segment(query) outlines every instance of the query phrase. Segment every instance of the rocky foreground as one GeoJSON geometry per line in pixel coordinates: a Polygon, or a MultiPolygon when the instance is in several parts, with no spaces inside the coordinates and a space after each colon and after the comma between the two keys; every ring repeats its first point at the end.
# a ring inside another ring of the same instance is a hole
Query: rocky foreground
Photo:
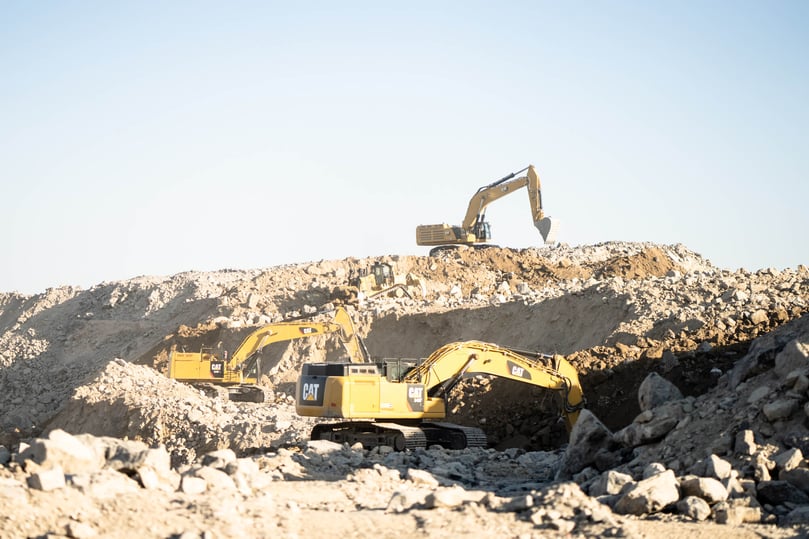
{"type": "Polygon", "coordinates": [[[453,421],[485,429],[491,448],[454,451],[435,448],[398,453],[386,448],[370,450],[306,440],[315,420],[294,414],[293,383],[303,361],[340,360],[340,346],[325,337],[278,346],[262,361],[271,402],[260,404],[225,402],[163,376],[168,351],[220,342],[232,350],[250,328],[273,321],[330,310],[350,271],[370,261],[350,259],[245,271],[193,273],[101,284],[87,291],[65,286],[34,296],[0,295],[0,537],[299,537],[330,532],[341,536],[526,537],[566,536],[789,537],[809,533],[809,333],[809,271],[805,268],[753,272],[721,270],[682,246],[616,243],[570,248],[464,251],[433,257],[388,257],[398,272],[416,274],[424,285],[412,297],[363,299],[349,308],[374,357],[423,357],[449,341],[473,339],[565,355],[580,372],[589,405],[571,434],[561,432],[546,390],[478,376],[453,391],[453,421]]]}

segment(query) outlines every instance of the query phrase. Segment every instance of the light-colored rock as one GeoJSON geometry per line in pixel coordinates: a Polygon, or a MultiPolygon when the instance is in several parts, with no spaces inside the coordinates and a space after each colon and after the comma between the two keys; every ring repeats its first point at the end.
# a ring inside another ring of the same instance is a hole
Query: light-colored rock
{"type": "Polygon", "coordinates": [[[672,469],[638,482],[633,486],[619,499],[614,508],[616,512],[625,514],[642,515],[658,512],[679,501],[680,496],[676,478],[672,469]]]}
{"type": "Polygon", "coordinates": [[[188,473],[195,477],[204,479],[208,490],[214,490],[233,491],[237,490],[233,479],[226,473],[218,469],[207,466],[203,466],[192,470],[188,473]]]}
{"type": "Polygon", "coordinates": [[[43,468],[52,468],[59,467],[65,474],[76,474],[90,472],[100,469],[104,462],[103,455],[99,455],[94,449],[84,444],[76,437],[60,429],[55,429],[49,433],[47,438],[34,440],[25,456],[29,457],[43,468]]]}
{"type": "Polygon", "coordinates": [[[677,511],[681,514],[686,516],[696,521],[703,521],[711,516],[711,508],[705,500],[699,497],[693,496],[687,496],[677,502],[677,511]]]}
{"type": "Polygon", "coordinates": [[[89,497],[99,500],[108,500],[141,490],[141,488],[135,480],[122,473],[106,469],[102,469],[94,473],[70,476],[70,485],[89,497]]]}
{"type": "Polygon", "coordinates": [[[732,470],[732,465],[727,461],[713,454],[706,459],[705,466],[705,476],[712,477],[721,480],[730,477],[732,470]]]}
{"type": "Polygon", "coordinates": [[[757,505],[755,501],[748,499],[734,499],[726,502],[717,503],[713,508],[714,518],[717,523],[732,526],[738,526],[745,523],[756,523],[761,522],[763,514],[761,508],[757,505]]]}
{"type": "Polygon", "coordinates": [[[88,539],[99,536],[97,530],[92,526],[84,522],[70,521],[66,527],[68,537],[75,539],[88,539]]]}
{"type": "Polygon", "coordinates": [[[474,502],[479,503],[485,498],[486,494],[482,492],[467,490],[461,487],[455,486],[451,487],[440,487],[425,497],[425,506],[428,508],[455,508],[470,502],[474,502]]]}
{"type": "Polygon", "coordinates": [[[695,496],[700,498],[712,505],[718,502],[728,500],[728,492],[724,485],[719,480],[714,478],[698,477],[688,477],[680,480],[680,488],[683,496],[695,496]]]}
{"type": "Polygon", "coordinates": [[[62,488],[66,485],[65,475],[60,466],[54,465],[53,467],[43,469],[29,476],[27,480],[29,488],[44,491],[50,491],[62,488]]]}
{"type": "Polygon", "coordinates": [[[612,434],[606,426],[593,414],[588,409],[582,410],[576,423],[571,431],[568,445],[556,475],[557,480],[569,479],[576,473],[582,470],[594,462],[595,458],[599,451],[609,446],[612,440],[612,434]]]}
{"type": "Polygon", "coordinates": [[[430,471],[411,468],[407,470],[406,478],[417,485],[421,485],[433,488],[439,487],[439,481],[430,471]]]}
{"type": "Polygon", "coordinates": [[[747,397],[747,402],[750,404],[754,404],[769,396],[773,393],[772,389],[768,386],[764,385],[754,389],[747,397]]]}
{"type": "Polygon", "coordinates": [[[591,485],[588,491],[590,496],[595,497],[606,495],[618,495],[626,485],[633,482],[632,476],[615,470],[607,470],[600,475],[591,485]]]}
{"type": "Polygon", "coordinates": [[[205,479],[200,477],[189,475],[184,475],[181,477],[180,490],[186,494],[194,495],[204,493],[207,489],[207,483],[205,479]]]}
{"type": "Polygon", "coordinates": [[[798,369],[805,372],[809,370],[809,343],[805,342],[800,339],[793,339],[785,345],[783,349],[775,356],[775,372],[782,377],[786,377],[789,372],[798,369]]]}

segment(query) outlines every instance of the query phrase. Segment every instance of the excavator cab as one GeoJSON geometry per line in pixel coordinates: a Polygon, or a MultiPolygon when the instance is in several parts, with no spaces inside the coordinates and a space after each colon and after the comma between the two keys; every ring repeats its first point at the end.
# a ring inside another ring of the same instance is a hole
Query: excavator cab
{"type": "Polygon", "coordinates": [[[480,222],[475,224],[472,231],[476,237],[478,242],[483,242],[491,240],[491,231],[489,222],[483,220],[480,222]]]}
{"type": "Polygon", "coordinates": [[[392,271],[390,265],[383,263],[377,262],[372,265],[371,269],[377,286],[386,286],[393,283],[392,271]]]}

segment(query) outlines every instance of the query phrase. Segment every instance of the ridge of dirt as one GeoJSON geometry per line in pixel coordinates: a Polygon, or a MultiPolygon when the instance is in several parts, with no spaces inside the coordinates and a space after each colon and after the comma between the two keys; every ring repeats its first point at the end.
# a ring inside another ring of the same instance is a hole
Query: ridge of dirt
{"type": "MultiPolygon", "coordinates": [[[[164,447],[180,474],[212,451],[233,450],[240,458],[273,459],[287,451],[304,451],[315,419],[298,417],[294,409],[294,384],[303,362],[345,360],[337,338],[326,336],[268,346],[262,353],[262,383],[269,392],[269,402],[262,404],[224,402],[165,377],[171,350],[197,351],[206,346],[232,351],[249,332],[265,324],[304,317],[323,319],[345,298],[338,293],[353,272],[378,260],[390,263],[398,274],[415,276],[421,281],[409,297],[362,298],[346,306],[374,358],[423,358],[450,341],[479,340],[517,349],[562,354],[578,370],[589,410],[614,434],[635,428],[652,413],[641,409],[637,391],[651,372],[673,383],[683,395],[676,428],[660,440],[611,454],[611,467],[639,476],[643,466],[657,462],[684,476],[711,454],[730,459],[741,477],[763,481],[760,466],[735,454],[732,441],[743,431],[754,431],[764,459],[801,445],[809,436],[802,407],[809,399],[799,376],[778,366],[809,341],[809,270],[803,266],[783,270],[725,271],[682,245],[612,242],[574,247],[457,249],[431,257],[386,255],[369,259],[327,260],[259,269],[191,272],[102,283],[87,290],[65,285],[32,296],[0,292],[0,446],[15,454],[29,442],[57,431],[142,442],[151,447],[164,447]]],[[[492,469],[495,462],[512,462],[518,455],[535,455],[533,496],[540,500],[553,481],[547,476],[567,447],[568,435],[557,416],[558,397],[545,389],[480,375],[459,382],[448,398],[452,421],[484,429],[491,452],[474,457],[492,469]]],[[[375,458],[372,454],[306,457],[307,481],[332,480],[349,489],[355,475],[372,468],[382,481],[396,468],[395,485],[414,468],[458,480],[469,494],[477,481],[442,461],[447,453],[375,458]]],[[[670,521],[671,510],[647,518],[665,521],[592,523],[579,533],[653,536],[668,523],[670,535],[685,536],[711,526],[670,521]]],[[[489,521],[492,535],[514,527],[515,513],[495,510],[493,502],[459,506],[439,516],[457,531],[489,521]]],[[[62,532],[72,502],[60,499],[50,517],[41,506],[43,526],[21,536],[62,532]]],[[[114,527],[105,504],[85,497],[76,503],[90,504],[107,535],[114,527]]],[[[0,470],[25,482],[37,468],[24,469],[4,457],[0,447],[0,470]]],[[[439,513],[412,509],[414,519],[396,519],[408,531],[424,530],[419,518],[438,518],[439,513]]],[[[512,496],[526,478],[505,474],[495,490],[512,496]]],[[[313,490],[300,486],[312,502],[299,507],[329,506],[322,484],[313,490]]],[[[548,533],[547,522],[533,513],[536,523],[517,526],[526,537],[548,533]]],[[[768,525],[752,533],[783,538],[795,529],[768,525]]],[[[202,537],[205,522],[190,504],[182,510],[202,537]]],[[[766,510],[772,519],[786,518],[786,505],[774,503],[766,510]]],[[[48,497],[27,487],[24,498],[38,506],[48,497]]],[[[574,479],[586,492],[593,480],[589,468],[574,479]]],[[[370,494],[352,493],[356,508],[372,505],[370,494]]],[[[275,531],[292,536],[302,531],[288,522],[275,531]]],[[[376,508],[389,502],[395,493],[382,489],[376,508]]],[[[0,500],[18,492],[0,481],[0,500]]],[[[167,527],[147,537],[174,537],[167,527]]],[[[382,488],[365,476],[360,482],[373,490],[382,488]]],[[[241,499],[250,506],[257,501],[252,491],[241,499]]],[[[4,522],[26,529],[12,514],[4,522]]],[[[287,473],[273,487],[283,492],[287,473]]],[[[130,506],[126,514],[143,517],[130,506]]],[[[284,470],[298,466],[284,460],[284,470]]]]}

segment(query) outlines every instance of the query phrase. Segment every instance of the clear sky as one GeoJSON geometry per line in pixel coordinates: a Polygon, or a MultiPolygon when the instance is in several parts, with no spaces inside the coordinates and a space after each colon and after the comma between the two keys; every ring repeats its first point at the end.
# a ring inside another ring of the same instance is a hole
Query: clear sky
{"type": "MultiPolygon", "coordinates": [[[[787,268],[809,263],[809,1],[681,1],[497,1],[320,2],[86,1],[30,2],[0,1],[0,291],[38,292],[60,285],[87,286],[144,275],[169,275],[188,270],[247,269],[318,260],[393,254],[427,254],[415,241],[416,224],[461,223],[469,199],[478,187],[534,163],[541,176],[545,213],[561,221],[558,240],[574,246],[615,240],[682,243],[725,269],[787,268]]],[[[497,245],[516,247],[541,245],[523,190],[490,205],[488,215],[497,245]]]]}

